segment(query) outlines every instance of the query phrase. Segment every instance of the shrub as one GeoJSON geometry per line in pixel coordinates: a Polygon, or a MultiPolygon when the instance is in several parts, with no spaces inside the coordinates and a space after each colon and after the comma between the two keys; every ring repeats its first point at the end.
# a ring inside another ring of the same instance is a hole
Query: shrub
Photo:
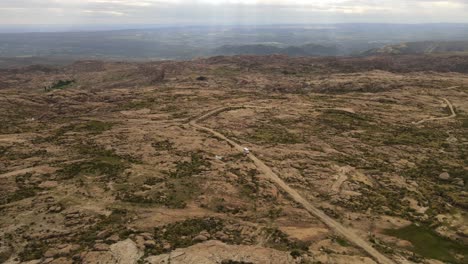
{"type": "Polygon", "coordinates": [[[171,178],[181,178],[190,177],[198,174],[202,172],[204,167],[209,166],[209,162],[206,161],[200,153],[192,153],[191,156],[191,160],[189,161],[183,161],[177,162],[176,167],[176,169],[168,173],[171,178]]]}
{"type": "Polygon", "coordinates": [[[75,80],[60,80],[51,85],[47,90],[56,90],[63,89],[72,84],[76,82],[75,80]]]}

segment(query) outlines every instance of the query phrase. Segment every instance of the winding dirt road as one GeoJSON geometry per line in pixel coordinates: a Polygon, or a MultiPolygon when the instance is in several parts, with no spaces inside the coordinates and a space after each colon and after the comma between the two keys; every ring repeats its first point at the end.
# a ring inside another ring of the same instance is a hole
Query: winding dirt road
{"type": "MultiPolygon", "coordinates": [[[[263,162],[251,153],[247,155],[254,163],[260,171],[280,188],[289,194],[293,200],[300,204],[310,213],[319,219],[329,227],[336,232],[365,251],[378,262],[382,264],[393,264],[393,261],[373,248],[371,244],[370,244],[352,231],[327,215],[304,198],[295,190],[288,185],[263,162]]],[[[225,141],[240,152],[243,152],[243,147],[215,130],[199,125],[198,122],[205,120],[212,116],[216,115],[222,112],[243,108],[252,108],[247,106],[245,107],[223,107],[215,109],[189,122],[189,124],[195,128],[209,133],[225,141]]]]}
{"type": "Polygon", "coordinates": [[[451,119],[456,117],[457,115],[452,104],[448,99],[444,98],[442,98],[446,103],[448,105],[451,112],[451,114],[450,116],[442,117],[433,117],[416,122],[414,122],[412,123],[418,125],[429,121],[440,120],[451,119]]]}

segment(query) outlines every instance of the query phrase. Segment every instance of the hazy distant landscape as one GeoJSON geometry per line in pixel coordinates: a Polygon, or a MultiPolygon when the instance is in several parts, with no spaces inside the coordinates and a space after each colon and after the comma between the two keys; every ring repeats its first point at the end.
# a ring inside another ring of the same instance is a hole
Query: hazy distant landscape
{"type": "Polygon", "coordinates": [[[458,46],[463,43],[462,52],[468,45],[463,41],[468,41],[468,24],[433,24],[411,25],[373,24],[334,24],[330,25],[293,25],[271,26],[206,26],[164,27],[148,29],[128,29],[124,30],[24,33],[0,33],[0,58],[0,66],[5,67],[33,63],[58,64],[79,59],[156,60],[182,60],[219,55],[238,55],[242,54],[259,55],[282,54],[293,56],[340,56],[361,55],[369,51],[378,50],[387,45],[423,41],[446,42],[458,41],[458,46]],[[13,57],[17,60],[6,59],[13,57]]]}

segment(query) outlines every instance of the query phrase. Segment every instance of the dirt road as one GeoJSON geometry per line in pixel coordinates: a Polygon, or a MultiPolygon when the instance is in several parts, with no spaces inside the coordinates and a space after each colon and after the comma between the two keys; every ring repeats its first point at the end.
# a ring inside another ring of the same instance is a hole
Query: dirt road
{"type": "Polygon", "coordinates": [[[439,120],[443,120],[448,119],[455,118],[457,115],[452,104],[448,99],[444,98],[442,98],[446,103],[449,107],[451,112],[451,115],[446,117],[433,117],[416,122],[413,122],[413,124],[417,124],[416,125],[424,123],[430,121],[439,120]]]}
{"type": "MultiPolygon", "coordinates": [[[[280,188],[289,194],[294,200],[300,204],[310,213],[319,219],[329,227],[336,232],[365,251],[378,262],[382,264],[389,264],[394,263],[393,261],[373,248],[371,244],[370,244],[352,231],[325,214],[324,212],[314,206],[304,198],[295,190],[288,185],[263,162],[254,155],[251,152],[248,156],[255,164],[260,171],[280,188]]],[[[213,110],[191,121],[190,125],[198,129],[212,134],[220,139],[225,141],[240,152],[243,152],[243,147],[215,130],[199,125],[198,122],[208,119],[210,117],[225,111],[229,111],[235,109],[244,108],[242,107],[221,107],[213,110]]]]}

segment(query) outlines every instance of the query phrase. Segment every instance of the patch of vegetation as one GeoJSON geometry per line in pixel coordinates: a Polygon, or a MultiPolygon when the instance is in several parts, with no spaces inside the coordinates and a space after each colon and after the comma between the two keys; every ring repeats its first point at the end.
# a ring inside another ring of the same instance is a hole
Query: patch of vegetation
{"type": "Polygon", "coordinates": [[[127,210],[121,209],[113,209],[111,214],[108,216],[101,216],[97,223],[88,229],[81,233],[77,240],[78,243],[85,246],[92,246],[98,238],[98,233],[99,233],[105,230],[112,231],[109,233],[119,233],[122,239],[129,235],[128,233],[128,229],[126,229],[125,224],[131,214],[127,210]]]}
{"type": "Polygon", "coordinates": [[[51,87],[46,88],[47,91],[55,90],[59,90],[64,89],[73,84],[77,81],[74,80],[60,80],[49,86],[51,87]]]}
{"type": "Polygon", "coordinates": [[[355,155],[346,155],[340,154],[333,157],[334,161],[342,165],[349,165],[358,169],[378,171],[379,173],[386,172],[394,172],[394,167],[388,160],[385,156],[378,156],[377,154],[370,152],[366,152],[363,156],[355,155]]]}
{"type": "MultiPolygon", "coordinates": [[[[5,234],[2,238],[2,243],[1,241],[0,245],[5,249],[0,252],[0,263],[6,263],[10,258],[13,253],[9,244],[11,243],[11,242],[7,244],[7,239],[11,241],[11,238],[7,238],[7,235],[11,235],[9,234],[5,234]]],[[[1,209],[0,211],[1,213],[1,209]]]]}
{"type": "MultiPolygon", "coordinates": [[[[468,207],[468,197],[458,190],[461,187],[456,187],[452,181],[457,178],[463,179],[466,184],[468,181],[468,171],[463,166],[462,160],[459,162],[459,166],[454,165],[457,159],[453,159],[448,162],[443,162],[443,157],[434,157],[420,162],[416,167],[403,171],[402,175],[417,181],[424,196],[431,200],[430,206],[433,214],[441,213],[449,210],[444,204],[449,203],[467,209],[468,207]],[[438,179],[438,175],[443,172],[447,172],[450,174],[451,180],[446,181],[438,179]]],[[[465,191],[468,186],[465,184],[465,191]]]]}
{"type": "Polygon", "coordinates": [[[203,231],[205,231],[212,236],[217,232],[223,230],[225,224],[223,220],[215,218],[194,218],[183,221],[173,223],[160,227],[155,228],[154,232],[157,242],[157,246],[145,253],[152,255],[157,255],[168,252],[177,248],[185,248],[200,242],[193,239],[203,231]],[[165,243],[169,244],[171,248],[164,248],[165,243]]]}
{"type": "Polygon", "coordinates": [[[45,137],[40,137],[33,139],[33,143],[37,144],[44,143],[52,143],[50,142],[56,143],[60,141],[66,133],[74,131],[79,132],[87,132],[91,134],[100,134],[106,131],[111,129],[114,125],[114,123],[98,121],[90,121],[83,123],[73,124],[69,124],[61,127],[54,131],[52,135],[45,137]]]}
{"type": "Polygon", "coordinates": [[[94,159],[96,160],[80,162],[67,165],[62,169],[58,172],[65,177],[62,178],[66,179],[70,179],[83,174],[100,175],[105,175],[110,178],[114,178],[118,176],[126,168],[120,162],[120,160],[100,159],[94,159]]]}
{"type": "Polygon", "coordinates": [[[183,110],[185,111],[180,111],[176,112],[171,115],[173,117],[171,118],[178,119],[185,118],[189,117],[189,111],[187,111],[183,110]]]}
{"type": "Polygon", "coordinates": [[[11,147],[1,146],[0,147],[0,155],[3,156],[11,149],[11,147]]]}
{"type": "Polygon", "coordinates": [[[90,156],[91,160],[83,161],[75,163],[71,163],[66,165],[60,170],[59,169],[59,174],[65,179],[69,179],[85,174],[89,174],[99,176],[106,176],[106,179],[113,179],[118,178],[128,166],[127,162],[121,157],[117,155],[111,150],[106,150],[94,145],[78,145],[78,150],[82,155],[90,156]]]}
{"type": "Polygon", "coordinates": [[[29,187],[25,188],[20,188],[12,193],[7,194],[3,194],[0,198],[0,205],[3,205],[18,201],[29,198],[34,197],[36,194],[36,188],[32,187],[29,187]]]}
{"type": "Polygon", "coordinates": [[[430,147],[438,147],[444,142],[447,137],[447,135],[443,130],[431,128],[420,128],[413,126],[401,126],[394,129],[392,129],[390,133],[386,134],[378,135],[377,139],[380,138],[383,144],[388,145],[422,145],[430,147]]]}
{"type": "Polygon", "coordinates": [[[299,256],[308,251],[309,245],[310,247],[310,242],[305,242],[298,240],[291,240],[288,235],[276,228],[265,228],[265,232],[269,239],[266,244],[270,247],[278,250],[285,251],[290,251],[294,255],[299,256]]]}
{"type": "Polygon", "coordinates": [[[133,188],[125,189],[118,192],[117,198],[122,201],[138,204],[157,204],[165,206],[172,209],[182,209],[186,207],[188,201],[192,200],[194,196],[199,193],[198,183],[190,178],[170,178],[163,180],[164,184],[157,187],[157,191],[151,190],[146,192],[133,188]]]}
{"type": "Polygon", "coordinates": [[[46,243],[43,241],[31,241],[29,242],[28,242],[24,249],[18,255],[19,259],[24,262],[34,260],[41,259],[48,248],[46,243]]]}
{"type": "Polygon", "coordinates": [[[227,66],[221,66],[212,70],[212,74],[217,76],[226,77],[230,77],[237,76],[240,74],[241,70],[239,67],[227,66]]]}
{"type": "Polygon", "coordinates": [[[240,261],[232,260],[224,260],[220,263],[223,264],[255,264],[252,262],[240,261]]]}
{"type": "Polygon", "coordinates": [[[203,155],[200,153],[192,153],[191,156],[191,160],[189,161],[181,161],[177,162],[175,170],[168,172],[169,177],[174,178],[182,178],[191,177],[195,175],[199,174],[204,171],[204,169],[210,165],[208,161],[204,159],[203,155]]]}
{"type": "Polygon", "coordinates": [[[462,127],[464,128],[468,128],[468,118],[464,118],[463,120],[462,118],[462,127]]]}
{"type": "Polygon", "coordinates": [[[258,193],[260,188],[260,184],[257,176],[258,176],[259,172],[255,169],[252,169],[247,172],[247,174],[242,173],[239,169],[230,169],[230,172],[238,176],[238,178],[237,182],[240,186],[240,193],[242,197],[246,197],[249,199],[253,199],[256,197],[258,193]]]}
{"type": "Polygon", "coordinates": [[[345,202],[338,202],[338,204],[344,207],[354,211],[364,212],[371,208],[376,213],[392,215],[397,216],[404,216],[409,219],[411,216],[408,211],[409,209],[407,205],[401,202],[405,198],[408,191],[405,189],[392,186],[386,186],[385,188],[381,188],[377,191],[369,188],[362,188],[358,191],[362,193],[361,199],[356,199],[345,202]]]}
{"type": "Polygon", "coordinates": [[[440,236],[430,228],[423,226],[417,226],[413,224],[403,228],[394,230],[386,230],[386,234],[400,238],[409,241],[413,244],[413,248],[411,248],[414,252],[426,258],[439,260],[444,262],[453,263],[467,263],[464,261],[468,260],[468,248],[449,239],[440,236]],[[464,257],[463,260],[457,259],[455,255],[460,255],[464,257]]]}
{"type": "Polygon", "coordinates": [[[9,160],[22,160],[34,157],[42,157],[46,155],[47,154],[47,150],[43,149],[44,150],[38,150],[30,152],[25,152],[15,151],[11,148],[2,148],[4,149],[0,149],[0,153],[1,155],[9,160]]]}
{"type": "Polygon", "coordinates": [[[318,121],[325,126],[330,127],[341,132],[352,130],[373,128],[376,126],[372,122],[371,118],[367,116],[361,114],[357,114],[345,111],[337,110],[329,109],[331,110],[324,110],[321,116],[319,116],[318,121]]]}
{"type": "Polygon", "coordinates": [[[114,124],[112,123],[99,121],[93,120],[91,121],[89,121],[83,124],[80,124],[75,127],[75,130],[80,131],[85,131],[89,132],[93,134],[99,134],[111,129],[112,128],[114,124]]]}
{"type": "Polygon", "coordinates": [[[275,207],[268,210],[268,217],[273,221],[279,218],[281,215],[283,211],[281,207],[275,207]]]}
{"type": "MultiPolygon", "coordinates": [[[[448,172],[452,178],[461,178],[468,182],[468,171],[464,169],[462,165],[458,166],[454,166],[454,165],[443,162],[443,158],[436,157],[438,158],[433,158],[424,160],[418,163],[417,166],[408,170],[404,171],[404,176],[415,179],[420,178],[431,178],[434,180],[439,180],[438,175],[443,172],[448,172]]],[[[455,162],[457,160],[451,160],[451,163],[455,162]]]]}
{"type": "Polygon", "coordinates": [[[20,175],[15,178],[16,184],[18,188],[14,191],[10,193],[4,193],[0,194],[0,205],[2,205],[14,202],[33,197],[36,195],[38,189],[37,188],[37,184],[34,184],[30,183],[29,179],[31,178],[32,174],[28,173],[27,174],[21,175],[20,175]]]}
{"type": "Polygon", "coordinates": [[[285,128],[279,125],[274,126],[263,124],[253,129],[255,131],[247,136],[249,140],[257,143],[270,144],[296,144],[304,142],[303,138],[295,134],[290,132],[285,128]]]}
{"type": "Polygon", "coordinates": [[[334,237],[333,240],[339,244],[341,246],[345,247],[349,247],[350,245],[350,243],[345,239],[341,237],[337,236],[338,237],[334,237]]]}
{"type": "Polygon", "coordinates": [[[145,179],[144,184],[149,185],[151,186],[156,185],[165,181],[165,179],[156,177],[147,177],[149,178],[145,179]]]}
{"type": "Polygon", "coordinates": [[[168,151],[173,149],[174,147],[174,143],[168,140],[164,140],[160,141],[154,142],[151,144],[154,149],[158,151],[168,151]]]}
{"type": "Polygon", "coordinates": [[[155,104],[156,103],[156,99],[154,98],[149,98],[145,100],[144,100],[128,102],[122,105],[121,108],[121,109],[126,110],[137,110],[147,108],[151,109],[155,104]]]}

